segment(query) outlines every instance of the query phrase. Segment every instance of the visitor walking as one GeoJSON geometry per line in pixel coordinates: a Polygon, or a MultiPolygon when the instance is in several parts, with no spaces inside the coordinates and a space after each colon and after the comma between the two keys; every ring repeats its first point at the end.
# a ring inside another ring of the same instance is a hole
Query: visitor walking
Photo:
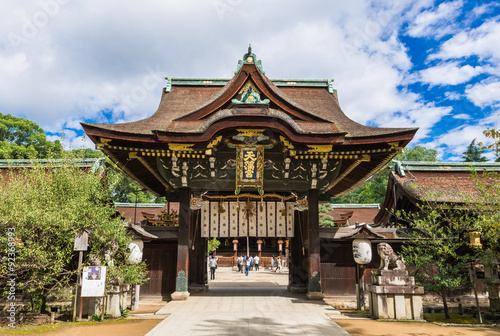
{"type": "Polygon", "coordinates": [[[258,271],[259,271],[259,268],[260,258],[257,256],[254,257],[255,270],[258,271]]]}
{"type": "Polygon", "coordinates": [[[210,262],[210,268],[211,280],[215,280],[215,272],[217,268],[217,260],[214,255],[211,259],[210,262]]]}
{"type": "Polygon", "coordinates": [[[254,264],[254,260],[253,257],[250,256],[250,270],[253,271],[254,264]]]}
{"type": "Polygon", "coordinates": [[[276,271],[280,273],[281,273],[282,269],[282,262],[281,257],[277,257],[276,267],[276,271]]]}
{"type": "Polygon", "coordinates": [[[274,269],[275,262],[274,261],[274,256],[272,256],[270,261],[271,263],[271,271],[275,270],[274,269]]]}
{"type": "Polygon", "coordinates": [[[245,260],[244,256],[240,256],[239,265],[239,269],[242,274],[244,272],[244,268],[245,260]]]}
{"type": "Polygon", "coordinates": [[[246,260],[245,275],[248,276],[250,267],[250,257],[248,256],[247,255],[246,260]]]}

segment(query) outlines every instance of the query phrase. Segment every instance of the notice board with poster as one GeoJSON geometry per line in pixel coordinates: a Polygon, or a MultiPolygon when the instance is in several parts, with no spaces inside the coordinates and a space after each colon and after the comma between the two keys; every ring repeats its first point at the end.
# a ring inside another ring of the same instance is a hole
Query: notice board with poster
{"type": "Polygon", "coordinates": [[[105,292],[106,276],[106,266],[87,266],[83,268],[82,286],[82,290],[81,297],[103,297],[105,292]]]}

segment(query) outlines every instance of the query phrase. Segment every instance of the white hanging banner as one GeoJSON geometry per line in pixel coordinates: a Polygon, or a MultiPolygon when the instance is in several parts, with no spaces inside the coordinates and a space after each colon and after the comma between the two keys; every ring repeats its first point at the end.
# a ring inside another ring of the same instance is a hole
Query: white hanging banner
{"type": "Polygon", "coordinates": [[[216,237],[222,238],[239,237],[256,237],[267,238],[271,237],[280,238],[289,238],[294,236],[294,202],[267,202],[253,201],[249,203],[240,199],[239,205],[237,201],[227,202],[222,202],[216,201],[203,204],[201,208],[201,236],[209,238],[216,237]],[[247,208],[250,203],[250,209],[247,208]]]}

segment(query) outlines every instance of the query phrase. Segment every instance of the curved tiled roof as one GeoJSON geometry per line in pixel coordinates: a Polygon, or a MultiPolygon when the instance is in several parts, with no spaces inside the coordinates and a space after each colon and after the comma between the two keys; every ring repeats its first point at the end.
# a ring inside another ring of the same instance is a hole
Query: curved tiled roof
{"type": "Polygon", "coordinates": [[[291,117],[303,125],[298,133],[328,133],[333,134],[344,133],[347,138],[355,138],[376,137],[409,132],[414,133],[417,128],[387,128],[367,127],[348,118],[342,110],[335,96],[328,91],[327,87],[310,86],[288,86],[279,88],[269,79],[258,70],[247,65],[247,68],[242,68],[239,73],[230,80],[223,87],[203,85],[203,80],[192,80],[197,84],[185,85],[172,85],[169,92],[163,92],[158,109],[152,116],[138,121],[118,124],[82,123],[85,128],[91,127],[107,131],[151,136],[156,131],[171,132],[200,133],[209,126],[210,120],[205,114],[217,113],[217,110],[210,112],[210,107],[214,108],[228,101],[228,92],[237,92],[244,83],[250,78],[259,83],[261,91],[268,91],[268,95],[274,96],[278,103],[297,110],[299,114],[291,117]],[[205,109],[209,110],[203,114],[196,113],[205,109]],[[241,72],[246,69],[245,73],[241,72]]]}

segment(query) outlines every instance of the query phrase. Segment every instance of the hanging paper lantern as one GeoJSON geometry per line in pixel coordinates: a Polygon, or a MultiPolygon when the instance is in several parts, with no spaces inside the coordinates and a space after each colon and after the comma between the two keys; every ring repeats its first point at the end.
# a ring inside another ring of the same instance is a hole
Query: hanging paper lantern
{"type": "Polygon", "coordinates": [[[355,239],[352,244],[353,250],[353,254],[355,262],[359,264],[369,264],[372,259],[372,254],[371,243],[369,239],[355,239]]]}
{"type": "Polygon", "coordinates": [[[129,263],[138,263],[142,261],[143,253],[143,248],[144,244],[142,240],[140,239],[133,239],[129,245],[130,253],[130,254],[127,259],[128,264],[129,263]]]}

